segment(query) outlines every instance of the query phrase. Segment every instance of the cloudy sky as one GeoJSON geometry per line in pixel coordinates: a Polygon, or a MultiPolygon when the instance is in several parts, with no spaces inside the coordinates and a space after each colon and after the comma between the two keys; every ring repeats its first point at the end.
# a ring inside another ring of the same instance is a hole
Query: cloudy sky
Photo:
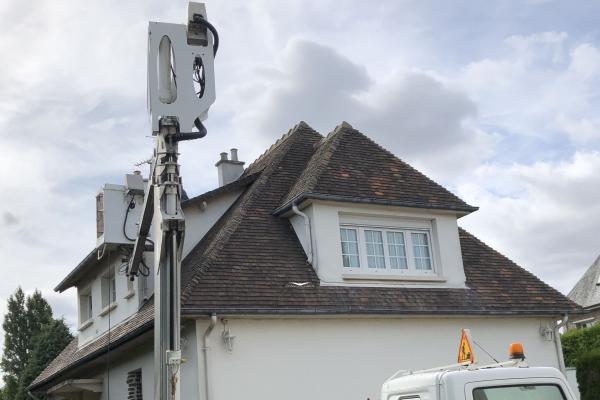
{"type": "MultiPolygon", "coordinates": [[[[220,31],[221,45],[216,62],[217,98],[206,124],[210,133],[204,140],[182,144],[184,185],[192,196],[217,186],[215,163],[219,152],[238,146],[242,160],[250,161],[301,119],[325,135],[344,119],[481,210],[461,220],[461,225],[566,294],[600,252],[600,33],[598,28],[599,2],[509,1],[306,1],[208,1],[209,18],[220,31]]],[[[185,1],[26,1],[4,0],[0,3],[0,224],[0,315],[4,312],[6,299],[20,284],[28,293],[38,287],[50,300],[56,312],[75,323],[75,294],[71,291],[59,296],[51,290],[95,245],[94,195],[103,182],[120,183],[136,162],[150,157],[152,146],[146,108],[146,36],[148,20],[183,22],[187,14],[185,1]]]]}

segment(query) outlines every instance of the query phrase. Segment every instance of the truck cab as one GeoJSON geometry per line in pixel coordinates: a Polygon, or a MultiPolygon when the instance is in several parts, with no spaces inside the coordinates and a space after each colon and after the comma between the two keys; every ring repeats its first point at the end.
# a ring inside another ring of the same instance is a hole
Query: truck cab
{"type": "Polygon", "coordinates": [[[431,370],[411,372],[407,371],[395,375],[383,384],[381,395],[381,400],[576,400],[575,396],[562,373],[556,369],[547,367],[528,367],[516,361],[481,367],[460,365],[431,370]]]}
{"type": "Polygon", "coordinates": [[[555,368],[542,367],[508,366],[498,364],[479,368],[462,368],[454,370],[450,367],[436,371],[411,372],[399,377],[390,379],[383,384],[381,395],[381,400],[572,400],[576,399],[563,374],[555,368]]]}

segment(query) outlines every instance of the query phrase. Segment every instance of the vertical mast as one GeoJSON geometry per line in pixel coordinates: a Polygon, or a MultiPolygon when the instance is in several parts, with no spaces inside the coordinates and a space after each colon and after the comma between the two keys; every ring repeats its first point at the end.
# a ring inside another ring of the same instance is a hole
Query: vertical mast
{"type": "Polygon", "coordinates": [[[188,25],[151,22],[149,26],[148,59],[148,102],[155,144],[148,189],[145,199],[138,234],[127,273],[131,280],[137,275],[148,242],[153,243],[155,284],[154,293],[155,322],[154,326],[155,400],[179,400],[181,356],[180,337],[181,258],[185,229],[185,221],[181,206],[182,187],[178,157],[178,145],[180,141],[201,138],[207,134],[202,123],[215,99],[214,74],[214,59],[218,46],[217,30],[207,21],[204,3],[189,3],[188,25]]]}

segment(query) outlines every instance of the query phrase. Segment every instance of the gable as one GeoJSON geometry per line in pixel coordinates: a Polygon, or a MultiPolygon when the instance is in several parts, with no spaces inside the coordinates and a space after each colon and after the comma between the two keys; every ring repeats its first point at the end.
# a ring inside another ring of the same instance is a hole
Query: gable
{"type": "Polygon", "coordinates": [[[600,280],[600,257],[598,257],[592,265],[588,269],[582,277],[568,294],[569,298],[581,306],[586,308],[600,305],[600,288],[599,284],[600,280]]]}
{"type": "Polygon", "coordinates": [[[333,132],[320,142],[309,163],[277,209],[275,214],[280,214],[290,208],[292,203],[298,204],[304,200],[311,198],[316,199],[401,206],[405,207],[426,208],[458,211],[462,216],[478,209],[469,205],[446,189],[398,158],[346,123],[342,123],[333,132]]]}
{"type": "MultiPolygon", "coordinates": [[[[555,315],[579,310],[577,306],[557,291],[464,231],[459,232],[467,288],[405,287],[348,287],[325,284],[319,280],[312,265],[307,263],[306,255],[288,219],[279,217],[273,213],[294,196],[299,186],[327,190],[327,185],[317,183],[325,176],[335,176],[340,169],[323,170],[323,174],[308,173],[317,160],[315,154],[323,149],[322,137],[302,122],[249,167],[242,177],[259,172],[260,176],[247,189],[183,261],[183,281],[182,312],[187,315],[204,315],[208,313],[291,313],[432,314],[536,314],[555,315]],[[321,176],[314,182],[310,176],[321,176]]],[[[415,191],[401,198],[428,202],[438,206],[471,209],[468,205],[423,176],[413,174],[425,186],[423,198],[415,191]]],[[[340,165],[343,154],[336,151],[357,147],[357,143],[369,142],[369,149],[376,145],[354,130],[345,129],[346,134],[338,136],[337,150],[331,152],[328,163],[335,158],[340,165]]],[[[374,175],[348,169],[358,181],[368,184],[374,175]]],[[[384,154],[389,163],[414,171],[391,155],[384,154]]],[[[384,185],[384,196],[402,196],[394,187],[384,185]]],[[[337,187],[348,190],[352,187],[345,184],[337,187]]]]}

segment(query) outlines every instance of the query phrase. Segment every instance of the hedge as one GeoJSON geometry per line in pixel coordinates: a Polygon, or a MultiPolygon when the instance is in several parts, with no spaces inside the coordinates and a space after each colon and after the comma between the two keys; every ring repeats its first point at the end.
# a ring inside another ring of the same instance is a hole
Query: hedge
{"type": "Polygon", "coordinates": [[[600,349],[595,349],[595,350],[588,352],[579,356],[576,367],[577,367],[577,379],[581,396],[581,400],[596,400],[600,399],[600,349]]]}
{"type": "Polygon", "coordinates": [[[577,367],[579,358],[593,350],[600,350],[600,324],[596,324],[591,327],[583,329],[571,330],[561,336],[562,347],[566,366],[571,367],[577,367]]]}

